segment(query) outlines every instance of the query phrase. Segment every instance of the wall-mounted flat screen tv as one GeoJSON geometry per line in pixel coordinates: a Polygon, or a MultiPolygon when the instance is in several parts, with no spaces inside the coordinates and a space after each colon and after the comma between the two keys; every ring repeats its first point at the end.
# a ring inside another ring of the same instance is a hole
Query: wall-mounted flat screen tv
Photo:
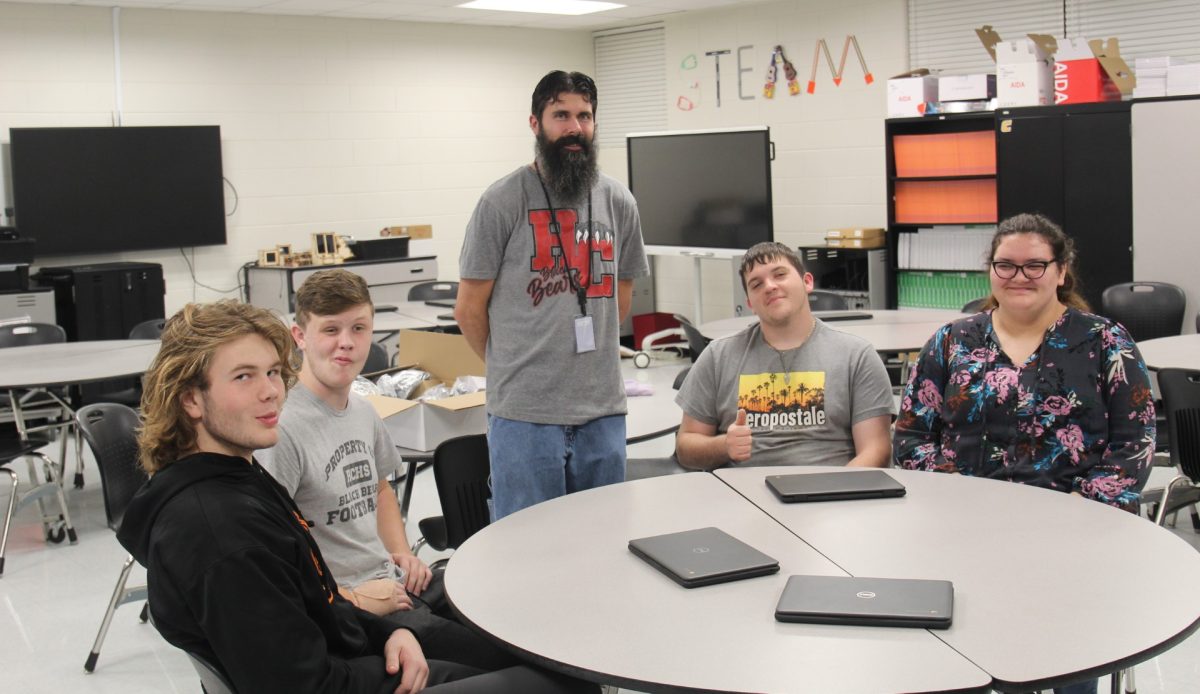
{"type": "Polygon", "coordinates": [[[633,134],[627,137],[629,186],[637,201],[647,250],[658,253],[744,250],[759,242],[773,240],[771,173],[772,150],[768,127],[633,134]]]}
{"type": "Polygon", "coordinates": [[[14,128],[10,130],[13,200],[18,234],[35,239],[36,257],[225,244],[226,240],[225,212],[219,126],[146,127],[14,128]]]}

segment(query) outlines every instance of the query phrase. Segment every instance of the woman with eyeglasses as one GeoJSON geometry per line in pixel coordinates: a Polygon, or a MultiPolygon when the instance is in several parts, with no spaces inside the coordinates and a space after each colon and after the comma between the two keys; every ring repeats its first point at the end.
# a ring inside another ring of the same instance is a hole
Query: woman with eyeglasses
{"type": "Polygon", "coordinates": [[[922,350],[903,396],[895,429],[893,450],[897,466],[909,469],[956,473],[1036,485],[1136,511],[1154,451],[1155,417],[1148,372],[1130,334],[1122,326],[1090,313],[1076,286],[1074,245],[1058,226],[1039,214],[1020,214],[1003,221],[992,239],[988,268],[992,292],[982,312],[953,322],[939,329],[922,350]]]}

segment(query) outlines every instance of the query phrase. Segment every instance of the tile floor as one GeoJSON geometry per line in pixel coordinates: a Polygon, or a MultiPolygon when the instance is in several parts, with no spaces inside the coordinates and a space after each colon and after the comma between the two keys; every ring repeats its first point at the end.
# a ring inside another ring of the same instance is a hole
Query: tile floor
{"type": "MultiPolygon", "coordinates": [[[[152,626],[138,623],[138,604],[118,608],[94,674],[86,674],[82,668],[126,553],[106,526],[97,473],[89,460],[86,488],[69,492],[69,504],[79,536],[79,544],[45,545],[33,507],[24,509],[15,520],[10,539],[4,576],[0,580],[0,692],[71,692],[75,694],[160,694],[170,692],[199,693],[199,682],[186,658],[157,635],[152,626]]],[[[1196,635],[1174,649],[1137,668],[1137,683],[1140,694],[1200,691],[1200,637],[1196,635]]],[[[417,519],[440,513],[431,473],[419,473],[410,515],[413,535],[417,519]]],[[[630,457],[652,457],[670,454],[671,438],[631,446],[630,457]]],[[[1200,535],[1193,533],[1188,520],[1182,516],[1177,534],[1200,549],[1200,535]]],[[[136,567],[130,582],[144,580],[144,571],[136,567]]],[[[439,555],[425,548],[421,556],[430,562],[439,555]]],[[[1101,681],[1101,692],[1109,691],[1107,680],[1101,681]]],[[[7,490],[2,490],[0,501],[7,501],[7,490]]]]}

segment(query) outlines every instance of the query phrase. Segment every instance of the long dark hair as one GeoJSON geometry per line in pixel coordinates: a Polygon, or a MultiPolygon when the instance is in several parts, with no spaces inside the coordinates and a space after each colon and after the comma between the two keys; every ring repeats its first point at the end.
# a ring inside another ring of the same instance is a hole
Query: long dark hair
{"type": "MultiPolygon", "coordinates": [[[[998,247],[1006,237],[1016,234],[1028,233],[1038,235],[1050,246],[1054,255],[1054,261],[1058,263],[1066,279],[1062,286],[1057,287],[1057,298],[1059,302],[1068,307],[1083,311],[1090,311],[1090,307],[1079,291],[1080,283],[1077,276],[1076,267],[1077,256],[1073,240],[1065,234],[1059,226],[1043,215],[1032,213],[1021,213],[1003,220],[999,225],[993,237],[988,257],[988,271],[991,272],[990,264],[993,260],[998,247]]],[[[993,309],[999,305],[994,295],[989,295],[981,310],[993,309]]]]}

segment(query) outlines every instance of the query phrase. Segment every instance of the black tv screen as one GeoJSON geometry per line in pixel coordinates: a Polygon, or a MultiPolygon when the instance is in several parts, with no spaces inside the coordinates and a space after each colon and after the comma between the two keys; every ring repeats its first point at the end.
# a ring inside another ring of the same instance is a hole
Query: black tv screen
{"type": "Polygon", "coordinates": [[[18,234],[35,239],[35,255],[80,254],[225,244],[226,234],[220,131],[218,126],[19,128],[10,129],[13,199],[18,234]]]}
{"type": "Polygon", "coordinates": [[[703,249],[746,249],[758,242],[773,240],[773,224],[770,163],[771,153],[769,129],[760,127],[751,129],[676,132],[672,133],[630,134],[627,139],[629,186],[638,203],[645,245],[652,246],[703,249]]]}

